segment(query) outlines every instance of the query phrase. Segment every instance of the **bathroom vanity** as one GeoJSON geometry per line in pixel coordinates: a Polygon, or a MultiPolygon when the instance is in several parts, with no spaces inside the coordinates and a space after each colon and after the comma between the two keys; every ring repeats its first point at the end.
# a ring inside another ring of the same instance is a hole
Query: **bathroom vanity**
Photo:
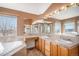
{"type": "Polygon", "coordinates": [[[55,38],[54,36],[47,38],[46,36],[46,38],[41,36],[40,35],[38,40],[36,40],[36,44],[35,45],[37,49],[41,51],[41,52],[47,56],[78,56],[79,54],[79,41],[69,42],[71,41],[61,40],[63,39],[60,40],[57,39],[59,38],[60,39],[60,35],[58,38],[57,35],[55,38]],[[56,38],[57,40],[55,40],[56,38]]]}

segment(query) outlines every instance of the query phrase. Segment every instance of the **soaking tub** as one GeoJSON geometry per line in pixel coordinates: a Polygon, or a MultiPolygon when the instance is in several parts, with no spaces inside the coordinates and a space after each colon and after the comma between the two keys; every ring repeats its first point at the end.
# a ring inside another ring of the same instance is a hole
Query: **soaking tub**
{"type": "Polygon", "coordinates": [[[0,55],[1,56],[10,56],[14,54],[23,48],[26,47],[25,43],[22,41],[14,41],[12,42],[3,42],[2,45],[4,49],[3,51],[0,55]]]}

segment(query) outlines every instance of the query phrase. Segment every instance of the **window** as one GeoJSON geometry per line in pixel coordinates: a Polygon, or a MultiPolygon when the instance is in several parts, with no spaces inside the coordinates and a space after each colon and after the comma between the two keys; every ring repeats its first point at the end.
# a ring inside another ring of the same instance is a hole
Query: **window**
{"type": "Polygon", "coordinates": [[[15,16],[2,15],[0,15],[0,36],[3,35],[1,36],[8,35],[16,35],[17,34],[16,30],[17,32],[17,17],[15,16]]]}
{"type": "Polygon", "coordinates": [[[55,33],[61,33],[61,23],[60,22],[56,22],[55,25],[55,33]]]}
{"type": "Polygon", "coordinates": [[[64,31],[67,32],[74,32],[75,26],[74,22],[72,21],[66,21],[64,24],[64,31]]]}

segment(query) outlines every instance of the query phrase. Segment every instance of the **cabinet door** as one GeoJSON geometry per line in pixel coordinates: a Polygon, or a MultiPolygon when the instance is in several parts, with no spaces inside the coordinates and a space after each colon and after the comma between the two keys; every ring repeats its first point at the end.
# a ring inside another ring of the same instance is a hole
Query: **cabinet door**
{"type": "Polygon", "coordinates": [[[51,44],[51,56],[57,56],[58,53],[57,44],[51,44]]]}
{"type": "Polygon", "coordinates": [[[61,56],[68,56],[68,49],[63,47],[59,48],[61,49],[61,56]]]}
{"type": "Polygon", "coordinates": [[[73,47],[75,48],[69,49],[69,55],[72,56],[78,56],[79,53],[77,52],[79,52],[78,47],[73,47]]]}
{"type": "Polygon", "coordinates": [[[42,48],[42,39],[39,38],[39,49],[41,52],[42,48]]]}
{"type": "Polygon", "coordinates": [[[42,53],[45,54],[45,40],[42,39],[42,53]]]}
{"type": "Polygon", "coordinates": [[[51,56],[50,55],[50,51],[51,53],[50,48],[50,42],[46,40],[45,41],[45,55],[51,56]]]}
{"type": "Polygon", "coordinates": [[[58,48],[57,46],[58,50],[58,56],[61,56],[61,48],[58,44],[58,48]]]}
{"type": "Polygon", "coordinates": [[[61,46],[58,46],[58,55],[61,56],[78,56],[79,52],[78,54],[79,50],[78,47],[73,48],[69,49],[61,46]]]}
{"type": "Polygon", "coordinates": [[[45,41],[45,49],[49,51],[50,51],[50,42],[46,40],[45,41]]]}

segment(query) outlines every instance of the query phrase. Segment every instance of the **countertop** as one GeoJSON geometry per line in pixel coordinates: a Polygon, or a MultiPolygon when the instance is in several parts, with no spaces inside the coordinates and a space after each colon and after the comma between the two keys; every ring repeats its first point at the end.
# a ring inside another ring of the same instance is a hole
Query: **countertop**
{"type": "Polygon", "coordinates": [[[56,44],[64,47],[70,49],[79,45],[79,36],[78,37],[62,36],[62,37],[64,37],[64,38],[61,38],[61,35],[50,35],[48,36],[48,35],[25,35],[26,38],[38,37],[48,41],[48,42],[51,42],[52,44],[56,44]],[[67,41],[66,39],[71,39],[72,41],[67,41]],[[64,38],[65,38],[65,39],[64,38]]]}
{"type": "Polygon", "coordinates": [[[61,38],[60,36],[57,37],[57,35],[56,36],[55,35],[47,38],[44,38],[43,36],[39,36],[41,38],[45,40],[48,40],[49,42],[52,42],[53,44],[56,44],[64,47],[70,49],[75,47],[79,45],[79,38],[78,37],[74,37],[74,39],[72,39],[73,37],[71,38],[71,41],[68,41],[68,40],[64,39],[61,38]],[[55,37],[54,36],[55,36],[55,37]]]}

